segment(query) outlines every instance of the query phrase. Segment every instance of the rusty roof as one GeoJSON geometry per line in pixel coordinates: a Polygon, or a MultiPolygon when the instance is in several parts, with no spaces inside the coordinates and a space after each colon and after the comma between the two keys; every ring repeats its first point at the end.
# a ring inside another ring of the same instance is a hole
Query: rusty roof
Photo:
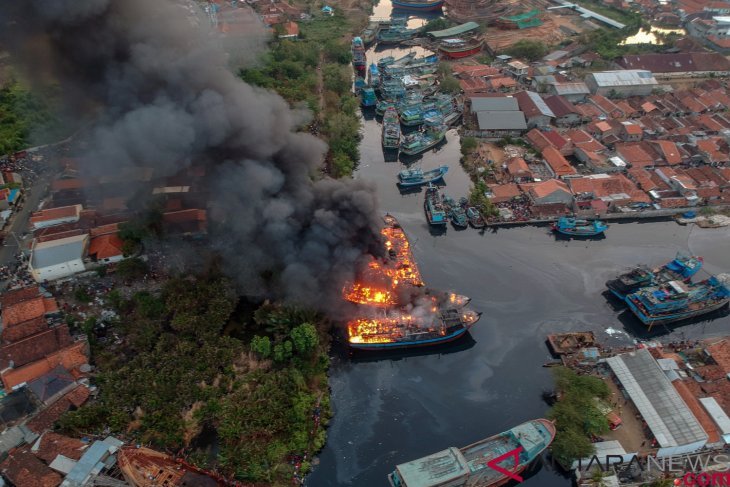
{"type": "Polygon", "coordinates": [[[105,259],[123,255],[122,246],[123,248],[123,242],[117,233],[112,234],[107,234],[92,238],[90,244],[88,252],[89,256],[96,256],[97,259],[105,259]]]}
{"type": "Polygon", "coordinates": [[[41,332],[49,328],[45,317],[39,317],[34,319],[23,322],[7,327],[3,327],[1,336],[3,344],[13,343],[27,337],[41,332]]]}
{"type": "Polygon", "coordinates": [[[75,389],[66,394],[49,406],[41,411],[28,421],[27,426],[31,431],[40,434],[50,429],[57,420],[73,406],[77,407],[83,404],[89,398],[89,389],[84,385],[78,385],[75,389]]]}
{"type": "Polygon", "coordinates": [[[9,291],[5,291],[0,299],[1,304],[3,309],[12,305],[40,296],[39,287],[36,285],[31,286],[9,291]]]}
{"type": "Polygon", "coordinates": [[[551,146],[543,148],[542,155],[547,163],[552,169],[556,176],[564,176],[578,173],[577,172],[557,149],[551,146]]]}
{"type": "Polygon", "coordinates": [[[687,72],[704,71],[730,71],[730,61],[721,54],[716,52],[692,52],[688,53],[673,53],[669,54],[655,53],[636,55],[628,55],[621,58],[618,63],[627,69],[642,69],[651,71],[655,73],[687,72]]]}
{"type": "Polygon", "coordinates": [[[7,479],[16,487],[57,487],[62,481],[62,476],[52,470],[26,448],[10,450],[9,456],[0,464],[0,470],[7,479]]]}
{"type": "Polygon", "coordinates": [[[49,465],[58,455],[62,455],[73,460],[79,460],[83,454],[84,450],[88,448],[88,444],[77,439],[55,433],[48,431],[40,439],[38,450],[35,454],[49,465]]]}
{"type": "Polygon", "coordinates": [[[3,326],[12,326],[19,323],[41,317],[48,313],[54,312],[58,310],[57,305],[55,305],[55,299],[38,296],[38,297],[20,302],[16,304],[4,308],[2,312],[2,320],[3,326]]]}
{"type": "Polygon", "coordinates": [[[19,367],[41,359],[47,355],[57,351],[72,342],[67,325],[64,324],[57,327],[49,329],[9,344],[0,345],[0,369],[4,369],[12,363],[15,368],[19,367]]]}
{"type": "Polygon", "coordinates": [[[29,222],[34,223],[47,221],[65,218],[78,217],[82,209],[82,205],[74,205],[62,207],[46,209],[33,213],[29,222]]]}

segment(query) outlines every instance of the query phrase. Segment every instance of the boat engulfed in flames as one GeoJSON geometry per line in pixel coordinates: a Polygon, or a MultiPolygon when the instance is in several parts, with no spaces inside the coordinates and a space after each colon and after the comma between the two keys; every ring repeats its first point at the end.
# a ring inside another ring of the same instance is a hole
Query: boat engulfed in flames
{"type": "Polygon", "coordinates": [[[395,218],[390,215],[385,215],[385,226],[381,232],[388,255],[381,260],[371,262],[358,281],[346,287],[343,291],[344,298],[357,305],[357,316],[347,324],[349,346],[355,349],[370,350],[386,350],[435,345],[452,341],[464,336],[482,315],[466,307],[471,298],[458,294],[434,291],[426,289],[414,260],[407,237],[395,218]]]}

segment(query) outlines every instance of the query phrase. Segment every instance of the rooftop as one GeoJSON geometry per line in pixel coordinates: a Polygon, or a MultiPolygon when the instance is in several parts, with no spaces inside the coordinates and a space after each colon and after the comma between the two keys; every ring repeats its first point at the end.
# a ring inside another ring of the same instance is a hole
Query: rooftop
{"type": "Polygon", "coordinates": [[[34,447],[37,456],[49,464],[59,455],[62,455],[73,460],[80,459],[85,449],[88,448],[88,444],[74,438],[72,438],[49,431],[42,435],[34,447]]]}
{"type": "Polygon", "coordinates": [[[78,204],[79,205],[74,205],[62,207],[46,209],[34,213],[30,218],[31,224],[61,219],[78,218],[80,213],[83,210],[82,205],[78,204]]]}
{"type": "Polygon", "coordinates": [[[16,487],[56,487],[61,483],[62,477],[57,473],[52,470],[26,448],[12,450],[9,455],[0,465],[0,470],[5,477],[16,487]]]}
{"type": "Polygon", "coordinates": [[[617,71],[607,71],[591,73],[588,77],[593,78],[599,87],[609,87],[614,86],[619,87],[624,86],[647,85],[658,85],[658,83],[650,71],[642,70],[619,70],[617,71]]]}
{"type": "Polygon", "coordinates": [[[88,235],[85,234],[49,241],[37,243],[32,249],[31,262],[32,267],[36,269],[61,264],[70,261],[83,258],[88,235]]]}
{"type": "Polygon", "coordinates": [[[524,113],[526,117],[540,116],[541,115],[553,118],[556,116],[540,95],[535,92],[527,91],[523,91],[515,94],[515,98],[517,98],[520,110],[524,113]]]}
{"type": "Polygon", "coordinates": [[[530,188],[529,191],[533,198],[544,198],[558,191],[562,191],[572,195],[572,193],[566,184],[562,181],[554,179],[549,179],[549,180],[533,184],[530,188]]]}
{"type": "Polygon", "coordinates": [[[620,65],[628,69],[636,69],[647,70],[656,73],[685,72],[702,71],[730,71],[730,61],[724,56],[716,52],[691,52],[689,53],[674,53],[670,54],[654,53],[635,55],[628,55],[621,58],[618,62],[620,65]]]}
{"type": "Polygon", "coordinates": [[[105,234],[91,239],[88,253],[90,256],[94,256],[98,259],[105,259],[123,255],[123,242],[117,234],[105,234]]]}
{"type": "Polygon", "coordinates": [[[556,148],[550,146],[543,149],[542,154],[543,157],[547,163],[558,177],[563,176],[576,174],[577,172],[570,164],[567,160],[556,148]]]}
{"type": "Polygon", "coordinates": [[[493,97],[473,97],[470,99],[471,103],[471,112],[490,111],[495,112],[514,111],[518,111],[519,107],[517,99],[510,96],[497,96],[493,97]]]}
{"type": "Polygon", "coordinates": [[[525,130],[527,126],[523,113],[520,111],[479,111],[477,114],[478,125],[480,130],[525,130]]]}
{"type": "Polygon", "coordinates": [[[9,327],[44,316],[46,314],[56,312],[58,309],[55,299],[40,296],[27,300],[3,308],[2,315],[2,323],[4,327],[9,327]]]}
{"type": "Polygon", "coordinates": [[[708,436],[665,374],[646,348],[608,358],[607,362],[629,395],[654,435],[661,448],[707,442],[708,436]]]}
{"type": "Polygon", "coordinates": [[[468,22],[463,24],[446,29],[442,30],[435,31],[431,31],[427,33],[430,37],[439,38],[457,37],[464,34],[475,30],[479,28],[479,24],[475,22],[468,22]]]}

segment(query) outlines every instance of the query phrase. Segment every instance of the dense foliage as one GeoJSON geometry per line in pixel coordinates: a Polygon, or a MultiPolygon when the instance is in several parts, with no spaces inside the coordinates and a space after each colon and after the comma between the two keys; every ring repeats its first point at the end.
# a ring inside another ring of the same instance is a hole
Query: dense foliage
{"type": "Polygon", "coordinates": [[[97,399],[62,418],[60,427],[72,434],[102,433],[107,427],[112,433],[171,452],[187,447],[206,426],[216,431],[220,449],[217,457],[209,458],[204,454],[193,455],[192,459],[204,467],[216,466],[221,472],[242,480],[288,485],[293,474],[286,457],[321,448],[324,442],[324,430],[311,435],[313,409],[320,407],[325,422],[329,409],[325,372],[328,364],[324,351],[327,345],[326,335],[311,323],[322,323],[320,317],[311,313],[266,305],[258,310],[254,318],[238,323],[234,312],[237,300],[229,281],[215,274],[207,276],[175,278],[166,283],[160,293],[140,292],[125,300],[118,292],[110,293],[109,302],[117,306],[121,319],[113,329],[126,339],[120,344],[106,343],[94,345],[95,381],[101,391],[97,399]],[[224,329],[245,336],[255,336],[250,341],[226,335],[224,329]]]}
{"type": "Polygon", "coordinates": [[[581,376],[564,366],[553,369],[557,389],[560,395],[560,399],[550,410],[549,417],[556,422],[557,435],[552,447],[553,454],[563,465],[570,465],[574,460],[587,457],[593,454],[594,448],[590,440],[590,435],[599,435],[609,430],[608,420],[598,408],[596,402],[596,398],[607,399],[610,395],[610,391],[606,383],[598,378],[590,376],[581,376]]]}
{"type": "Polygon", "coordinates": [[[469,197],[469,203],[477,208],[480,212],[483,218],[495,217],[499,215],[499,210],[486,195],[488,189],[486,184],[483,180],[478,179],[471,190],[469,197]]]}
{"type": "Polygon", "coordinates": [[[529,61],[535,61],[546,55],[548,51],[548,47],[543,42],[527,39],[522,39],[505,50],[506,53],[516,58],[525,59],[529,61]]]}
{"type": "Polygon", "coordinates": [[[44,97],[30,93],[18,83],[12,83],[0,90],[0,154],[11,153],[26,148],[34,143],[46,143],[53,139],[58,131],[59,125],[44,97]]]}
{"type": "Polygon", "coordinates": [[[350,28],[347,19],[339,13],[332,17],[324,17],[300,24],[301,37],[299,41],[274,41],[268,54],[263,58],[261,67],[241,70],[241,78],[251,84],[274,90],[291,103],[305,102],[322,122],[322,134],[329,144],[328,165],[333,177],[350,176],[359,159],[359,135],[360,121],[357,114],[358,100],[352,93],[351,71],[348,66],[352,58],[346,34],[350,28]],[[319,92],[319,79],[321,75],[323,92],[319,92]]]}

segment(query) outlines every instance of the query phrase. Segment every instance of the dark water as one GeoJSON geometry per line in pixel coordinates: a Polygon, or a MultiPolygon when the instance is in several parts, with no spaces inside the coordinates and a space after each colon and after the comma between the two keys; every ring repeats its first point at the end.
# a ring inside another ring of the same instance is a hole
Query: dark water
{"type": "MultiPolygon", "coordinates": [[[[334,417],[329,428],[327,445],[319,457],[320,463],[308,479],[309,487],[348,486],[369,487],[388,486],[386,475],[398,464],[452,446],[463,446],[505,430],[521,422],[543,416],[547,410],[540,393],[551,386],[550,370],[540,366],[551,358],[543,340],[549,332],[593,329],[603,343],[626,342],[641,326],[602,296],[605,281],[621,270],[637,263],[661,265],[683,249],[705,257],[707,272],[730,272],[730,228],[707,230],[664,222],[612,224],[605,239],[596,241],[557,241],[545,227],[524,227],[481,233],[475,230],[456,231],[451,227],[441,236],[431,235],[422,210],[423,193],[400,195],[394,181],[402,166],[397,162],[385,162],[380,143],[380,124],[366,115],[361,149],[362,159],[356,178],[372,181],[380,198],[382,211],[396,215],[408,235],[427,286],[452,290],[473,297],[472,306],[485,314],[471,332],[472,338],[433,353],[349,358],[344,354],[336,354],[330,372],[334,417]]],[[[421,158],[425,170],[445,163],[450,166],[445,191],[456,198],[467,194],[471,182],[459,166],[458,134],[451,130],[446,144],[421,158]]],[[[728,316],[660,332],[664,338],[689,338],[730,333],[730,320],[728,316]]],[[[569,479],[545,466],[538,466],[538,471],[521,485],[537,487],[560,487],[572,485],[569,479]]],[[[375,57],[393,54],[387,51],[375,57]]]]}

